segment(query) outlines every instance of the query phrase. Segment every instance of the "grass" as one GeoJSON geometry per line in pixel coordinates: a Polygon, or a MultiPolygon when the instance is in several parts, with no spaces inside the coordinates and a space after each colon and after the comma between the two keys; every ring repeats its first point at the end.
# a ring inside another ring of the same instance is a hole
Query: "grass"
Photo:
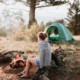
{"type": "MultiPolygon", "coordinates": [[[[14,44],[6,42],[7,44],[3,44],[6,46],[7,45],[7,47],[13,49],[15,46],[15,49],[18,49],[18,46],[20,50],[21,49],[23,48],[24,49],[24,53],[38,54],[39,53],[38,46],[37,41],[36,43],[37,39],[37,33],[41,31],[44,31],[45,27],[46,26],[42,25],[33,24],[31,27],[31,28],[24,27],[22,24],[19,29],[19,30],[15,28],[14,30],[13,28],[13,33],[9,36],[12,38],[15,40],[16,40],[17,43],[13,42],[13,43],[14,44]],[[19,41],[24,41],[27,43],[22,43],[22,44],[17,42],[17,41],[21,42],[19,41]],[[30,41],[29,43],[27,42],[30,41]],[[31,42],[34,41],[36,42],[31,42]],[[13,45],[16,44],[18,45],[13,45]],[[12,46],[10,45],[12,44],[12,46]],[[27,45],[24,45],[25,44],[27,45]]],[[[63,60],[63,63],[65,67],[66,68],[61,68],[60,72],[64,70],[62,69],[66,69],[65,70],[66,73],[69,77],[71,72],[72,73],[77,70],[79,70],[78,72],[80,72],[80,45],[80,41],[75,41],[72,43],[65,43],[53,44],[51,45],[52,51],[53,51],[59,47],[60,44],[61,48],[65,51],[64,52],[66,55],[63,60]]],[[[5,47],[3,45],[0,45],[0,50],[1,50],[5,47]]]]}
{"type": "MultiPolygon", "coordinates": [[[[73,73],[74,75],[74,71],[76,71],[76,73],[80,73],[80,54],[76,51],[78,50],[79,52],[80,48],[79,49],[80,46],[79,45],[69,44],[71,45],[64,43],[60,43],[61,47],[64,51],[66,55],[64,58],[63,65],[64,66],[62,66],[57,70],[52,71],[49,73],[53,75],[50,77],[54,77],[54,75],[59,76],[62,72],[64,72],[65,73],[67,77],[65,77],[69,79],[66,80],[73,80],[71,79],[70,78],[73,73]],[[57,72],[55,73],[57,74],[52,73],[53,72],[57,72]],[[61,73],[59,74],[58,75],[57,73],[61,73]]],[[[39,53],[38,50],[39,52],[38,47],[38,43],[36,42],[29,42],[31,43],[26,42],[26,45],[24,50],[26,50],[23,52],[27,53],[36,54],[37,53],[38,54],[39,53]]],[[[53,51],[58,48],[59,45],[57,44],[53,44],[52,46],[51,44],[52,51],[53,51]]],[[[19,45],[14,46],[17,48],[18,46],[19,45]]],[[[57,78],[56,76],[56,79],[57,80],[60,80],[58,79],[57,78]]],[[[25,45],[23,44],[19,46],[25,45]]],[[[13,70],[12,73],[13,75],[13,70]]],[[[7,72],[6,74],[8,75],[7,72]]],[[[52,80],[54,79],[49,79],[52,80]]],[[[61,79],[64,80],[66,79],[61,79]]],[[[10,73],[9,75],[11,75],[10,73]]]]}
{"type": "Polygon", "coordinates": [[[14,32],[11,36],[14,40],[21,41],[21,40],[32,41],[37,41],[37,36],[38,32],[43,31],[44,31],[45,26],[41,25],[37,25],[35,22],[30,28],[26,27],[25,28],[20,26],[21,29],[20,30],[14,29],[14,31],[12,32],[14,32]]]}
{"type": "Polygon", "coordinates": [[[44,31],[44,27],[42,26],[40,26],[34,23],[30,28],[31,29],[27,28],[25,30],[25,35],[27,35],[27,38],[32,41],[37,41],[37,36],[38,32],[43,31],[44,31]]]}

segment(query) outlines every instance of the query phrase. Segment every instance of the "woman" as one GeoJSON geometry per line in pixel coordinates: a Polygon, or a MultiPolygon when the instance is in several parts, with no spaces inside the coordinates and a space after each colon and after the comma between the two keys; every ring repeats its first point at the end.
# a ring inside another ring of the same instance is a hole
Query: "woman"
{"type": "Polygon", "coordinates": [[[50,66],[51,60],[51,48],[49,43],[48,42],[47,40],[46,42],[47,37],[48,37],[46,33],[40,32],[39,31],[37,38],[38,36],[39,50],[39,54],[40,52],[39,57],[35,58],[27,59],[26,63],[26,67],[25,68],[19,75],[22,77],[28,77],[29,73],[29,71],[32,65],[37,66],[40,68],[47,67],[45,66],[50,66]]]}

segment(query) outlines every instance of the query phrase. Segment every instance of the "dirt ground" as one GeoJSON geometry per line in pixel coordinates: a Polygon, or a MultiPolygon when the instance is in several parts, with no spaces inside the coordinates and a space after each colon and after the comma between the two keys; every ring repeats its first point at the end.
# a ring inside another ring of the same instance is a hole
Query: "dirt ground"
{"type": "MultiPolygon", "coordinates": [[[[0,80],[25,80],[27,79],[25,78],[20,78],[17,74],[21,72],[24,68],[19,68],[13,69],[9,67],[9,64],[2,64],[0,68],[0,80]]],[[[37,68],[35,67],[30,70],[30,75],[28,79],[27,80],[33,80],[31,79],[35,72],[36,72],[37,68]]]]}
{"type": "MultiPolygon", "coordinates": [[[[69,67],[62,67],[57,70],[55,69],[51,69],[49,75],[50,80],[80,80],[80,44],[78,45],[77,43],[75,47],[74,44],[67,44],[67,46],[63,44],[62,47],[64,49],[66,49],[69,54],[67,55],[69,56],[68,59],[69,61],[70,59],[71,63],[66,62],[68,63],[68,65],[66,63],[65,65],[69,67]],[[73,64],[71,65],[72,69],[68,66],[70,64],[73,64]]],[[[0,52],[5,51],[17,51],[15,50],[19,51],[23,51],[25,52],[27,51],[29,53],[36,53],[34,54],[38,53],[38,44],[35,42],[18,41],[10,40],[12,39],[0,37],[0,52]]],[[[31,80],[31,78],[35,73],[37,69],[36,67],[35,69],[35,67],[30,70],[30,77],[29,79],[23,78],[19,78],[21,77],[17,76],[17,72],[18,73],[24,69],[18,68],[20,69],[12,69],[9,67],[9,63],[5,64],[0,64],[0,80],[31,80]]],[[[75,36],[75,38],[76,40],[80,40],[80,36],[76,36],[78,37],[75,36]]],[[[55,48],[59,45],[54,45],[54,49],[57,49],[55,48]]],[[[53,50],[53,45],[52,48],[53,50]]]]}

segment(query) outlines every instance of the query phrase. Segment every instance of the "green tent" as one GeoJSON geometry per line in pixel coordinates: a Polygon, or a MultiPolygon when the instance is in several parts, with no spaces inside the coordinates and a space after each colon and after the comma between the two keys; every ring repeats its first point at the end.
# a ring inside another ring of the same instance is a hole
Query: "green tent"
{"type": "Polygon", "coordinates": [[[60,23],[55,23],[50,25],[50,26],[48,26],[48,27],[45,31],[48,34],[49,38],[48,38],[49,39],[49,42],[53,42],[53,41],[71,41],[74,40],[72,35],[69,30],[67,29],[68,28],[63,25],[63,24],[60,24],[60,23]],[[57,32],[58,36],[55,35],[55,36],[50,36],[52,33],[57,32]],[[56,31],[55,30],[56,30],[56,31]],[[52,32],[53,31],[53,32],[52,32]]]}

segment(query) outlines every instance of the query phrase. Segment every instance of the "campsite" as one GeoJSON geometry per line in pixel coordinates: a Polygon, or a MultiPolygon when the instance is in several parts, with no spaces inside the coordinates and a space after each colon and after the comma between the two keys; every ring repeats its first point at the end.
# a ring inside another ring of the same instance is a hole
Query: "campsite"
{"type": "MultiPolygon", "coordinates": [[[[58,69],[57,71],[55,68],[51,69],[49,76],[50,80],[54,80],[53,79],[57,80],[61,80],[61,79],[63,80],[68,78],[68,80],[79,80],[80,78],[80,69],[79,71],[80,67],[80,63],[79,65],[80,61],[80,53],[79,55],[80,51],[80,47],[79,49],[80,46],[80,42],[78,41],[78,42],[74,42],[73,44],[68,43],[70,44],[66,43],[68,44],[64,43],[63,45],[63,43],[59,44],[59,45],[57,44],[52,44],[55,46],[52,46],[52,49],[53,51],[57,49],[59,46],[60,45],[62,49],[66,51],[64,52],[68,55],[64,58],[64,66],[59,68],[58,69]],[[64,68],[65,67],[67,68],[64,68]]],[[[24,51],[25,49],[26,53],[29,53],[29,56],[32,57],[31,54],[34,54],[34,56],[38,54],[38,44],[36,42],[32,42],[18,41],[13,41],[13,44],[12,41],[8,39],[0,38],[1,39],[0,42],[0,47],[2,48],[3,52],[5,48],[7,50],[4,52],[12,51],[17,51],[15,50],[20,51],[24,51]]],[[[18,73],[22,70],[21,68],[17,69],[13,69],[9,67],[9,63],[0,63],[0,74],[1,72],[0,76],[0,80],[5,80],[6,77],[6,80],[26,80],[26,78],[21,78],[16,75],[18,73]]],[[[33,77],[35,73],[37,69],[38,68],[34,69],[36,68],[32,68],[31,71],[30,78],[32,75],[33,77]]],[[[80,36],[77,36],[77,40],[80,40],[79,39],[80,36]]]]}
{"type": "Polygon", "coordinates": [[[31,0],[0,0],[0,8],[1,6],[0,13],[0,80],[80,80],[80,8],[79,4],[80,4],[79,0],[76,1],[74,0],[31,0]]]}

